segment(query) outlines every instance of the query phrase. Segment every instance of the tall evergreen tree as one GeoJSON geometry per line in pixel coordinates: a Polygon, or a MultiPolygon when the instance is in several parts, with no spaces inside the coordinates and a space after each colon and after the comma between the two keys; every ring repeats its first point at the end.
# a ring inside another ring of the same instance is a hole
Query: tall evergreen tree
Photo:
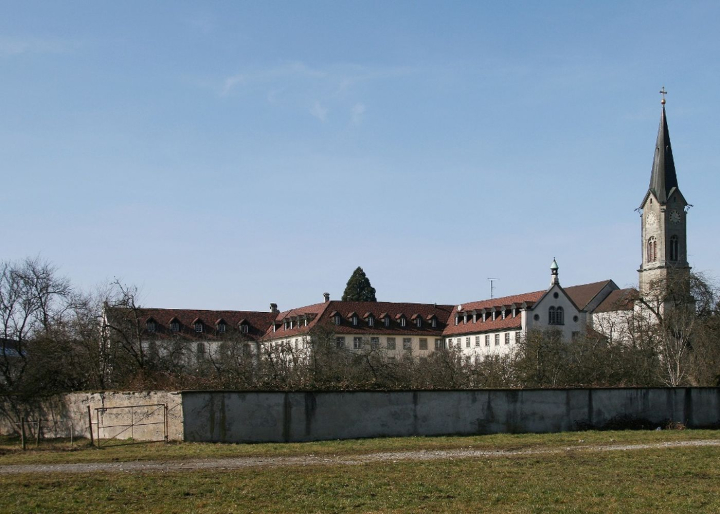
{"type": "Polygon", "coordinates": [[[377,301],[375,294],[376,290],[371,285],[370,281],[361,267],[357,267],[348,281],[344,292],[342,298],[343,301],[377,301]]]}

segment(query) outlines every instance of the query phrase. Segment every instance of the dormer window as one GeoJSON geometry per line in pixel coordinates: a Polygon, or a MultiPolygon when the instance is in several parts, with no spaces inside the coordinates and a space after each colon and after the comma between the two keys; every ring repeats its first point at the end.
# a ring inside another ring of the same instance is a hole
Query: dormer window
{"type": "Polygon", "coordinates": [[[217,328],[217,332],[221,334],[226,332],[226,324],[223,322],[219,322],[216,327],[217,328]]]}
{"type": "Polygon", "coordinates": [[[389,327],[390,325],[390,318],[386,316],[384,319],[384,323],[385,327],[389,327]]]}
{"type": "Polygon", "coordinates": [[[415,321],[416,326],[419,328],[423,327],[422,326],[422,319],[421,317],[417,317],[415,321]]]}
{"type": "Polygon", "coordinates": [[[357,314],[353,313],[351,313],[349,317],[350,317],[350,320],[353,326],[357,326],[358,324],[358,318],[357,314]]]}
{"type": "Polygon", "coordinates": [[[196,333],[202,333],[203,331],[203,323],[200,321],[198,321],[194,323],[194,329],[196,333]]]}
{"type": "Polygon", "coordinates": [[[241,323],[239,327],[241,333],[243,334],[247,334],[249,330],[249,326],[245,323],[241,323]]]}
{"type": "Polygon", "coordinates": [[[405,327],[406,325],[406,318],[403,316],[399,319],[401,327],[405,327]]]}
{"type": "Polygon", "coordinates": [[[367,322],[369,327],[374,327],[374,316],[371,314],[367,316],[367,322]]]}
{"type": "Polygon", "coordinates": [[[156,324],[154,320],[148,320],[146,323],[146,330],[151,333],[152,333],[156,332],[156,324]]]}
{"type": "Polygon", "coordinates": [[[341,315],[336,311],[334,311],[331,315],[332,320],[335,325],[340,325],[341,323],[341,315]]]}
{"type": "Polygon", "coordinates": [[[434,316],[431,320],[431,325],[433,328],[437,328],[437,320],[434,316]]]}
{"type": "Polygon", "coordinates": [[[173,319],[170,323],[170,330],[173,332],[179,332],[180,328],[180,325],[178,320],[177,319],[173,319]]]}

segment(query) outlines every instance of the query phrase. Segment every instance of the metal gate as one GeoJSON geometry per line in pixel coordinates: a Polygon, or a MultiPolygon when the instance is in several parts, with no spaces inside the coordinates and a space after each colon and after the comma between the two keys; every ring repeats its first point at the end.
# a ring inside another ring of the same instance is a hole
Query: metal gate
{"type": "Polygon", "coordinates": [[[95,408],[96,416],[97,438],[97,446],[105,445],[112,440],[129,439],[133,441],[150,442],[168,441],[168,409],[167,404],[146,404],[137,405],[95,408]]]}

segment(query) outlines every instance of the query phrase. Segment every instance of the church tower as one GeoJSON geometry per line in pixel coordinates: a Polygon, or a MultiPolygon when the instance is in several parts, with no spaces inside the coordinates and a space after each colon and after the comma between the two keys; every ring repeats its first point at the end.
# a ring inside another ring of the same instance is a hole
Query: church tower
{"type": "Polygon", "coordinates": [[[665,91],[663,87],[662,111],[655,149],[649,188],[641,204],[642,263],[639,272],[639,286],[641,297],[664,297],[670,287],[680,287],[687,292],[690,267],[687,261],[687,244],[686,217],[688,204],[679,189],[670,140],[665,107],[665,91]]]}

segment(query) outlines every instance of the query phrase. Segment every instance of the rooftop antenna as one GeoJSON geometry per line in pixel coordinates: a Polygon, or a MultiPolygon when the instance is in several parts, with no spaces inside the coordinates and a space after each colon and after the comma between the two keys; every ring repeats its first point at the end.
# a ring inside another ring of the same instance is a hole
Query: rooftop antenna
{"type": "Polygon", "coordinates": [[[494,281],[498,280],[500,279],[496,278],[489,277],[486,279],[490,281],[490,299],[493,299],[494,297],[494,281]]]}

